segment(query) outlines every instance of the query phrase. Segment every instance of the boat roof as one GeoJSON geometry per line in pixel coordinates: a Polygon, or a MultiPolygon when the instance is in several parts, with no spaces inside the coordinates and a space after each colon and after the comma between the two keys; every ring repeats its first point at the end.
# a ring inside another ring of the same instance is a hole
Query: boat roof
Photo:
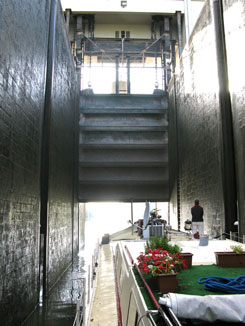
{"type": "MultiPolygon", "coordinates": [[[[182,248],[182,252],[187,252],[193,254],[192,260],[192,264],[195,265],[207,264],[207,265],[216,263],[215,258],[215,252],[232,251],[230,247],[232,245],[238,245],[238,243],[234,241],[226,239],[228,240],[209,240],[208,245],[204,246],[199,246],[200,240],[183,240],[170,242],[178,245],[182,248]]],[[[124,240],[120,242],[123,248],[127,247],[134,261],[137,262],[137,258],[141,252],[144,252],[145,245],[147,240],[124,240]]],[[[245,245],[241,244],[245,251],[245,245]]]]}

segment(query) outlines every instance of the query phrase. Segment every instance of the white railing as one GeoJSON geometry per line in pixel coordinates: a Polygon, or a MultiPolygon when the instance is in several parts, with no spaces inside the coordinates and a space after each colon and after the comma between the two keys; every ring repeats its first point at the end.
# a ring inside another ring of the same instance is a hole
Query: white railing
{"type": "MultiPolygon", "coordinates": [[[[87,265],[86,284],[86,296],[85,301],[87,309],[86,310],[86,315],[84,315],[84,319],[83,326],[86,326],[90,317],[93,299],[95,294],[97,278],[98,262],[99,258],[100,248],[99,239],[93,251],[93,255],[92,253],[91,258],[90,264],[87,265]]],[[[75,325],[73,326],[78,326],[76,325],[75,325]]]]}

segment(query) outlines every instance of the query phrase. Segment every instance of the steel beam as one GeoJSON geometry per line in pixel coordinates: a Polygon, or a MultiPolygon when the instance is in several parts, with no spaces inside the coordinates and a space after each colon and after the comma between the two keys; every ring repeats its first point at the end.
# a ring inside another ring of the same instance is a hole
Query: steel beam
{"type": "Polygon", "coordinates": [[[181,56],[183,47],[182,40],[182,26],[181,17],[181,13],[180,11],[176,11],[177,22],[177,26],[178,40],[179,57],[181,56]]]}
{"type": "Polygon", "coordinates": [[[48,255],[48,240],[49,236],[48,227],[48,223],[49,215],[48,217],[49,187],[49,173],[50,151],[50,137],[51,119],[52,97],[53,75],[54,67],[55,45],[56,11],[57,13],[57,0],[52,0],[51,4],[49,25],[48,46],[46,78],[44,105],[42,124],[41,154],[40,181],[41,213],[40,211],[41,219],[40,217],[41,227],[41,234],[43,234],[44,241],[43,256],[43,290],[44,296],[47,292],[47,285],[48,255]]]}
{"type": "Polygon", "coordinates": [[[127,94],[130,94],[131,92],[130,76],[130,58],[128,55],[126,59],[127,65],[127,94]]]}

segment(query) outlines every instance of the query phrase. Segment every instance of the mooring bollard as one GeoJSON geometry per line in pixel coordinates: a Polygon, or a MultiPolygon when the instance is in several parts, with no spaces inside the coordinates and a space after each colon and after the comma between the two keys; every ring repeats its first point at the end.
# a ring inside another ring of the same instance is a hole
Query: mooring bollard
{"type": "Polygon", "coordinates": [[[233,240],[232,230],[231,232],[230,230],[230,240],[233,240]]]}

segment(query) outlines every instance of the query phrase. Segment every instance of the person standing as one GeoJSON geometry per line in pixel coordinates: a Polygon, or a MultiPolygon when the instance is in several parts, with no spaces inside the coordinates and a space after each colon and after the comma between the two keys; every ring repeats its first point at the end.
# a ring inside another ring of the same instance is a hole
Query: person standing
{"type": "Polygon", "coordinates": [[[194,234],[198,232],[199,232],[200,236],[204,234],[204,230],[203,213],[204,215],[203,206],[202,208],[199,204],[199,200],[197,198],[194,202],[194,206],[191,208],[192,222],[192,236],[194,239],[194,234]]]}

